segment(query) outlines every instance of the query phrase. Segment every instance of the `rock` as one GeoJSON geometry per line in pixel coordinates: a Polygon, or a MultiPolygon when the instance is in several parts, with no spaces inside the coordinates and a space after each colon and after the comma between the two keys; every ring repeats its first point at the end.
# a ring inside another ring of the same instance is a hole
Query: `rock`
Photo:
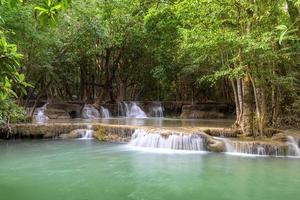
{"type": "Polygon", "coordinates": [[[181,118],[194,118],[199,119],[197,118],[209,119],[209,118],[213,119],[220,118],[224,118],[225,116],[225,114],[229,114],[230,112],[230,106],[224,103],[225,104],[219,103],[200,103],[202,104],[190,105],[186,105],[182,106],[181,118]]]}
{"type": "Polygon", "coordinates": [[[94,137],[100,141],[106,141],[107,139],[107,137],[105,129],[103,127],[99,127],[94,133],[94,137]]]}
{"type": "Polygon", "coordinates": [[[215,119],[224,118],[226,114],[215,111],[207,111],[193,110],[185,108],[182,112],[180,116],[181,118],[185,118],[202,119],[215,119]]]}
{"type": "Polygon", "coordinates": [[[71,118],[69,114],[69,113],[62,109],[51,109],[51,108],[49,109],[47,105],[47,109],[44,111],[44,115],[45,115],[50,119],[69,119],[71,118]]]}
{"type": "Polygon", "coordinates": [[[283,133],[278,133],[274,135],[273,135],[271,139],[274,141],[285,142],[287,142],[288,141],[287,134],[283,133]]]}
{"type": "Polygon", "coordinates": [[[83,108],[84,104],[82,103],[51,103],[47,104],[47,109],[53,110],[51,109],[58,110],[62,110],[66,112],[69,116],[73,118],[78,117],[80,117],[82,108],[83,108]]]}
{"type": "Polygon", "coordinates": [[[225,146],[224,142],[216,140],[210,139],[209,138],[207,147],[209,151],[216,152],[225,152],[226,147],[225,146]]]}
{"type": "Polygon", "coordinates": [[[60,137],[62,139],[72,139],[79,138],[84,134],[87,129],[76,129],[74,130],[73,130],[70,132],[66,134],[61,134],[60,137]]]}

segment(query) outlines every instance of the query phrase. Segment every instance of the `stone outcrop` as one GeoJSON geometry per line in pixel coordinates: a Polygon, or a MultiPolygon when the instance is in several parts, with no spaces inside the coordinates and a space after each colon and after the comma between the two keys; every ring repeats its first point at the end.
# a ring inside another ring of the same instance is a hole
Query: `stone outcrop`
{"type": "Polygon", "coordinates": [[[36,124],[29,123],[19,124],[12,124],[9,129],[5,126],[0,126],[0,138],[6,139],[13,138],[41,138],[45,139],[50,138],[66,138],[64,139],[73,138],[78,138],[81,133],[86,130],[90,129],[94,130],[94,136],[96,136],[98,131],[104,132],[107,137],[107,142],[109,138],[115,138],[113,141],[129,141],[131,136],[133,132],[137,127],[133,126],[121,125],[110,125],[98,123],[79,123],[81,122],[74,123],[68,122],[70,123],[58,123],[36,124]]]}
{"type": "MultiPolygon", "coordinates": [[[[237,153],[243,153],[261,155],[283,156],[288,155],[296,155],[294,148],[286,138],[292,134],[280,133],[276,134],[271,138],[241,138],[237,137],[229,139],[224,139],[224,137],[230,136],[234,133],[234,129],[218,128],[205,129],[200,127],[188,128],[162,127],[162,128],[142,126],[142,128],[147,130],[150,133],[158,133],[165,137],[174,134],[186,134],[197,135],[201,137],[206,150],[214,152],[221,152],[228,151],[228,145],[237,153]],[[213,136],[223,136],[219,138],[211,137],[213,136]]],[[[72,122],[64,123],[60,122],[60,123],[34,124],[29,123],[19,124],[12,124],[9,128],[4,126],[0,126],[0,139],[19,138],[51,138],[72,139],[82,137],[87,130],[93,130],[93,137],[94,137],[101,141],[116,142],[126,142],[130,141],[131,137],[135,130],[141,128],[140,126],[120,125],[113,125],[97,123],[72,122]]],[[[299,135],[295,134],[295,138],[299,138],[299,135]]]]}
{"type": "Polygon", "coordinates": [[[51,109],[47,108],[46,110],[45,108],[44,115],[45,115],[50,119],[69,119],[71,118],[69,114],[69,113],[62,109],[51,109]]]}
{"type": "Polygon", "coordinates": [[[183,118],[203,119],[217,119],[224,118],[227,116],[225,115],[229,113],[229,106],[226,104],[206,103],[201,103],[203,104],[193,105],[185,105],[182,107],[182,111],[180,117],[183,118]]]}
{"type": "Polygon", "coordinates": [[[52,119],[57,119],[57,118],[54,117],[62,118],[74,118],[79,117],[81,116],[81,112],[84,105],[83,103],[69,103],[65,102],[67,103],[48,103],[45,111],[45,115],[52,119]]]}
{"type": "Polygon", "coordinates": [[[234,138],[239,137],[242,133],[243,132],[239,129],[231,128],[213,128],[211,129],[205,129],[204,132],[209,135],[211,136],[218,137],[229,137],[234,138]]]}
{"type": "MultiPolygon", "coordinates": [[[[183,118],[223,118],[227,115],[233,113],[234,109],[231,105],[224,103],[208,102],[204,103],[187,101],[160,101],[162,102],[156,101],[138,101],[138,105],[148,114],[151,113],[152,108],[159,105],[163,106],[164,116],[171,116],[176,117],[180,116],[183,118]]],[[[105,103],[101,105],[109,109],[113,116],[117,116],[121,113],[117,104],[105,103]]],[[[98,108],[101,106],[99,104],[98,108]]]]}
{"type": "Polygon", "coordinates": [[[210,139],[208,141],[207,147],[209,151],[216,152],[225,152],[226,150],[224,142],[216,140],[210,139]]]}

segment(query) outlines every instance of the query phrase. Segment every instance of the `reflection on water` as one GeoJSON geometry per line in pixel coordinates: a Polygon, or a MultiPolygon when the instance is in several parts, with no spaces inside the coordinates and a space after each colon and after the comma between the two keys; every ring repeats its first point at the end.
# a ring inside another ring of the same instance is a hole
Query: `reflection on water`
{"type": "Polygon", "coordinates": [[[233,119],[188,119],[166,118],[128,118],[122,117],[124,118],[111,118],[89,119],[78,119],[62,120],[64,119],[56,120],[52,120],[48,122],[50,123],[54,123],[52,122],[59,123],[71,122],[74,123],[78,122],[91,123],[96,123],[96,122],[100,123],[118,125],[127,125],[146,126],[167,127],[191,127],[195,126],[204,127],[229,127],[233,124],[233,119]]]}
{"type": "Polygon", "coordinates": [[[274,200],[293,199],[300,195],[299,187],[300,183],[299,160],[286,158],[273,158],[239,157],[222,154],[208,153],[210,154],[163,153],[143,152],[130,149],[125,145],[104,143],[100,143],[95,140],[42,140],[14,141],[0,141],[0,199],[7,200],[92,200],[179,200],[185,199],[190,200],[211,200],[215,199],[222,200],[259,200],[270,199],[274,200]]]}

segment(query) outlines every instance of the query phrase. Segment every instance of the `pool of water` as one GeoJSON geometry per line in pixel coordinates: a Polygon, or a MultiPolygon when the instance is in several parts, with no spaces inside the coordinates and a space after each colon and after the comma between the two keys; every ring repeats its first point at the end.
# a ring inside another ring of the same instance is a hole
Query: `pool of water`
{"type": "Polygon", "coordinates": [[[129,125],[146,126],[167,127],[229,127],[233,124],[234,120],[232,119],[189,119],[167,118],[127,118],[123,117],[125,118],[121,118],[93,119],[71,119],[63,120],[65,119],[54,120],[50,120],[46,123],[51,123],[56,122],[54,123],[82,122],[91,123],[98,122],[106,124],[123,125],[129,125]]]}
{"type": "Polygon", "coordinates": [[[130,148],[123,144],[100,143],[94,140],[43,140],[23,141],[0,141],[0,199],[7,200],[115,200],[197,200],[201,199],[206,200],[259,200],[270,199],[274,200],[291,199],[298,199],[300,195],[300,159],[282,158],[238,157],[224,154],[204,153],[185,153],[141,151],[130,148]]]}

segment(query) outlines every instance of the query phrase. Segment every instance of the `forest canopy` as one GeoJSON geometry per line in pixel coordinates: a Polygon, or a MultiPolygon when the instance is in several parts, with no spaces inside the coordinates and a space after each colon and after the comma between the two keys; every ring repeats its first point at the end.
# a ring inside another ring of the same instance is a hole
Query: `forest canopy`
{"type": "Polygon", "coordinates": [[[0,121],[7,122],[24,119],[26,114],[22,107],[27,107],[29,100],[33,98],[37,101],[42,99],[53,100],[75,100],[91,103],[115,102],[127,100],[192,101],[212,101],[232,103],[236,109],[236,126],[241,127],[244,133],[252,136],[254,128],[261,134],[265,126],[277,126],[283,123],[292,123],[295,118],[299,118],[300,108],[300,72],[299,68],[300,30],[300,0],[270,0],[258,1],[226,0],[222,1],[204,0],[61,0],[0,0],[0,121]]]}

